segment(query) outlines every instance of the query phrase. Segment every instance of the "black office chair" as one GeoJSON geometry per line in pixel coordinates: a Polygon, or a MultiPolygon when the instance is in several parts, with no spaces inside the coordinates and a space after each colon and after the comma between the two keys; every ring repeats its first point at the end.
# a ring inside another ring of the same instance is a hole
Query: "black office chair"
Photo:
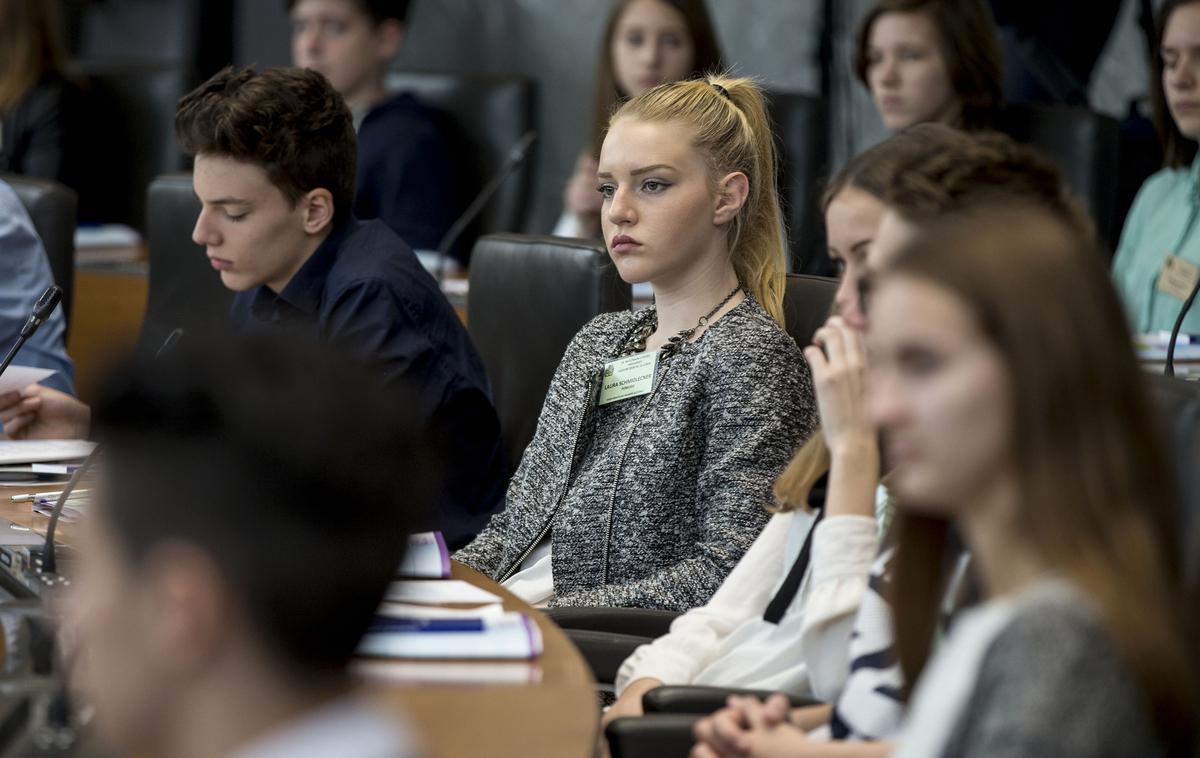
{"type": "Polygon", "coordinates": [[[818,202],[822,182],[829,172],[829,116],[826,101],[820,97],[803,93],[769,92],[767,96],[780,158],[779,184],[788,236],[790,270],[805,274],[828,275],[834,272],[826,250],[824,226],[818,202]]]}
{"type": "Polygon", "coordinates": [[[29,215],[46,252],[54,281],[63,291],[61,306],[65,322],[69,328],[73,293],[75,247],[74,243],[77,209],[77,195],[73,190],[56,182],[10,174],[1,174],[0,179],[11,185],[29,215]]]}
{"type": "Polygon", "coordinates": [[[136,64],[81,63],[79,67],[83,82],[82,103],[89,120],[85,147],[89,155],[89,170],[80,187],[80,217],[82,221],[125,223],[146,232],[144,203],[148,186],[155,176],[185,169],[189,165],[175,142],[174,123],[177,102],[188,91],[189,71],[184,65],[154,63],[136,64]]]}
{"type": "Polygon", "coordinates": [[[1152,374],[1148,379],[1150,391],[1162,415],[1163,427],[1167,435],[1172,473],[1172,483],[1180,542],[1180,563],[1185,580],[1195,590],[1200,592],[1200,468],[1197,464],[1200,459],[1200,383],[1152,374]]]}
{"type": "Polygon", "coordinates": [[[192,190],[191,174],[177,173],[158,177],[151,183],[146,195],[147,239],[149,254],[149,287],[147,307],[140,343],[140,349],[154,352],[173,329],[182,328],[188,332],[208,332],[225,328],[233,295],[222,284],[218,275],[208,263],[204,249],[190,239],[202,206],[192,190]]]}
{"type": "MultiPolygon", "coordinates": [[[[555,608],[547,610],[548,616],[565,631],[589,664],[601,690],[610,690],[620,665],[639,646],[667,633],[670,623],[680,614],[661,610],[601,607],[597,608],[555,608]]],[[[800,274],[788,274],[784,302],[786,329],[800,347],[810,344],[813,333],[824,323],[831,311],[838,283],[836,279],[800,274]]]]}
{"type": "MultiPolygon", "coordinates": [[[[501,168],[514,146],[526,132],[533,128],[534,89],[530,81],[520,77],[465,76],[457,74],[397,71],[388,74],[387,85],[391,91],[410,93],[439,116],[459,161],[453,169],[459,173],[457,184],[465,188],[464,207],[501,168]]],[[[504,183],[483,211],[473,229],[469,229],[464,238],[467,242],[481,235],[502,232],[515,232],[521,230],[528,194],[531,161],[527,160],[504,183]]]]}
{"type": "Polygon", "coordinates": [[[476,242],[472,260],[468,301],[468,329],[488,373],[507,451],[515,465],[531,440],[549,384],[566,348],[577,331],[592,318],[604,312],[630,309],[631,287],[620,279],[601,242],[512,234],[485,235],[476,242]]]}
{"type": "Polygon", "coordinates": [[[997,127],[1018,141],[1038,148],[1057,163],[1069,185],[1080,198],[1097,225],[1098,234],[1112,250],[1120,233],[1117,217],[1117,187],[1119,175],[1120,129],[1116,119],[1086,109],[1059,105],[1020,105],[1007,108],[998,121],[997,127]]]}

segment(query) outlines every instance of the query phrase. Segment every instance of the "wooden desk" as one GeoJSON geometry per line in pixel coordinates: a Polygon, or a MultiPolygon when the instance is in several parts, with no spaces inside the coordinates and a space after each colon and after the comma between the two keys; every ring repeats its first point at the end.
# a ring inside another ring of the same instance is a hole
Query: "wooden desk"
{"type": "Polygon", "coordinates": [[[452,564],[452,578],[462,579],[503,597],[505,610],[525,611],[536,623],[543,636],[544,652],[540,660],[541,682],[523,685],[376,685],[375,690],[390,706],[399,709],[421,733],[432,754],[438,758],[537,758],[585,758],[594,754],[599,732],[599,706],[590,672],[578,650],[548,618],[488,578],[457,562],[452,564]]]}
{"type": "MultiPolygon", "coordinates": [[[[545,616],[491,580],[460,563],[452,563],[452,576],[502,596],[505,609],[526,612],[536,623],[543,637],[544,653],[534,664],[540,668],[540,681],[530,684],[435,685],[398,683],[373,680],[367,689],[417,730],[431,758],[587,758],[594,754],[599,732],[599,706],[589,668],[565,634],[545,616]]],[[[0,500],[0,516],[44,534],[48,519],[32,512],[30,503],[11,503],[12,490],[0,500]]],[[[73,524],[59,522],[58,541],[70,545],[73,537],[73,524]]],[[[498,665],[527,666],[524,662],[498,665]]],[[[34,491],[58,488],[30,488],[34,491]]]]}

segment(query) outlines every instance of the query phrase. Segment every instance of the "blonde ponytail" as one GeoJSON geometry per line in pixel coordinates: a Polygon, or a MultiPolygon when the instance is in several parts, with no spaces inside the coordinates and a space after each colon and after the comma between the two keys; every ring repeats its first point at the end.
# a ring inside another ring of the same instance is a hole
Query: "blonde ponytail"
{"type": "Polygon", "coordinates": [[[777,159],[774,139],[762,91],[752,80],[710,74],[705,79],[674,82],[653,88],[625,103],[612,117],[610,124],[623,117],[632,117],[651,122],[678,122],[693,129],[694,146],[706,154],[711,173],[716,177],[735,171],[744,173],[749,181],[749,194],[741,211],[729,226],[728,239],[731,261],[740,281],[776,322],[784,324],[783,299],[786,277],[785,233],[777,186],[777,159]]]}

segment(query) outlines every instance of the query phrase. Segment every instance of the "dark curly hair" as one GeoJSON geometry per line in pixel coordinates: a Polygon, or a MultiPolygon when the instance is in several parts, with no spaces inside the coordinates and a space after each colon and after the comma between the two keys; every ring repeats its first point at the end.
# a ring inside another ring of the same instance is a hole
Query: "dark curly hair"
{"type": "Polygon", "coordinates": [[[262,166],[270,180],[293,205],[312,189],[323,188],[332,193],[336,223],[350,214],[355,194],[357,142],[351,115],[342,97],[319,72],[300,69],[269,69],[259,73],[252,68],[236,71],[229,66],[180,100],[176,114],[176,135],[185,152],[225,157],[262,166]]]}
{"type": "Polygon", "coordinates": [[[919,221],[986,203],[1010,199],[1039,206],[1084,239],[1095,239],[1094,225],[1051,159],[1001,133],[979,132],[953,137],[953,128],[940,124],[918,124],[904,132],[925,142],[927,149],[915,151],[893,174],[886,193],[885,204],[906,219],[919,221]]]}

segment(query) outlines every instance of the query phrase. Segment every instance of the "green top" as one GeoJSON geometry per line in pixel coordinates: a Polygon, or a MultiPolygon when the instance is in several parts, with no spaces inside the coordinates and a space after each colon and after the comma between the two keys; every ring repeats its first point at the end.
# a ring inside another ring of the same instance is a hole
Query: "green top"
{"type": "MultiPolygon", "coordinates": [[[[1182,306],[1182,300],[1157,290],[1156,284],[1168,254],[1172,253],[1193,263],[1200,264],[1200,177],[1200,160],[1195,160],[1190,168],[1162,169],[1149,178],[1140,189],[1125,223],[1113,264],[1113,277],[1124,302],[1131,326],[1136,333],[1168,331],[1172,328],[1182,306]]],[[[1195,303],[1184,322],[1182,333],[1200,334],[1200,303],[1195,303]]]]}

